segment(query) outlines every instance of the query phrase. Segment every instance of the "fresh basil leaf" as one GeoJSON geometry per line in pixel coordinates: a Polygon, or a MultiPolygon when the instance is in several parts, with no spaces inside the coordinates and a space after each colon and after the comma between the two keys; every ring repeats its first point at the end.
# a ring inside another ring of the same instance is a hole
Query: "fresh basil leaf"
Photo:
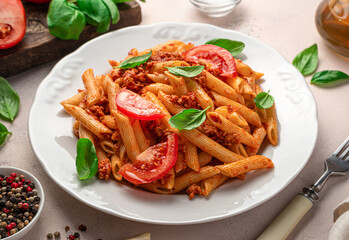
{"type": "Polygon", "coordinates": [[[80,35],[84,28],[86,24],[86,19],[84,15],[74,3],[68,3],[67,0],[52,0],[49,9],[47,17],[47,21],[50,33],[58,38],[63,39],[73,39],[78,40],[80,35]]]}
{"type": "Polygon", "coordinates": [[[94,146],[92,142],[88,139],[86,138],[80,138],[77,144],[77,149],[76,166],[77,172],[80,180],[83,180],[91,178],[97,173],[98,169],[98,159],[96,155],[96,151],[94,146]]]}
{"type": "Polygon", "coordinates": [[[203,66],[180,66],[176,67],[164,67],[166,68],[170,71],[169,72],[177,76],[188,77],[194,77],[198,75],[203,71],[205,67],[203,66]]]}
{"type": "Polygon", "coordinates": [[[318,49],[317,44],[314,44],[300,53],[294,58],[292,63],[303,75],[304,76],[310,75],[310,74],[314,73],[318,65],[318,49]]]}
{"type": "Polygon", "coordinates": [[[223,48],[229,51],[234,57],[240,53],[242,52],[245,47],[245,45],[243,42],[230,40],[228,39],[213,39],[208,41],[204,44],[209,44],[218,46],[223,48]]]}
{"type": "Polygon", "coordinates": [[[193,109],[186,109],[177,114],[170,118],[169,123],[171,126],[180,130],[190,130],[194,129],[198,127],[204,122],[206,118],[206,114],[204,113],[212,106],[210,106],[203,110],[193,109]]]}
{"type": "Polygon", "coordinates": [[[119,11],[115,3],[111,0],[103,0],[103,1],[107,6],[110,12],[110,13],[112,20],[112,24],[116,24],[119,21],[120,17],[119,11]]]}
{"type": "Polygon", "coordinates": [[[152,51],[150,51],[150,52],[144,55],[134,57],[127,59],[122,62],[121,63],[117,68],[126,69],[132,68],[140,65],[144,63],[151,57],[152,53],[152,51]]]}
{"type": "Polygon", "coordinates": [[[7,81],[7,80],[2,77],[0,77],[0,118],[1,118],[7,121],[13,121],[17,114],[19,109],[20,99],[18,94],[17,93],[11,86],[7,81]]]}
{"type": "Polygon", "coordinates": [[[274,103],[274,99],[269,93],[270,91],[266,92],[262,92],[257,95],[254,100],[255,103],[258,108],[262,108],[266,109],[272,107],[274,103]]]}
{"type": "Polygon", "coordinates": [[[339,71],[330,70],[326,70],[324,71],[318,72],[314,74],[311,80],[311,84],[315,84],[319,85],[329,83],[335,81],[349,78],[349,75],[343,72],[339,71]]]}
{"type": "Polygon", "coordinates": [[[0,122],[0,146],[4,143],[9,134],[13,134],[10,132],[8,132],[7,128],[2,124],[0,122]]]}
{"type": "Polygon", "coordinates": [[[78,5],[82,12],[86,15],[86,19],[87,23],[97,27],[97,32],[99,33],[103,33],[108,31],[110,26],[111,16],[110,11],[107,5],[101,0],[77,0],[78,5]]]}

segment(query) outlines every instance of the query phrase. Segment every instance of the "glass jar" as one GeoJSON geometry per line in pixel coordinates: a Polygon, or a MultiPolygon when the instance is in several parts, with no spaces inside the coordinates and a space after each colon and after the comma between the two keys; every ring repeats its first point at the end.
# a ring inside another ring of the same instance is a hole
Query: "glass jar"
{"type": "Polygon", "coordinates": [[[317,29],[319,33],[329,47],[339,54],[344,56],[349,57],[349,0],[323,0],[318,7],[316,13],[315,20],[317,29]]]}

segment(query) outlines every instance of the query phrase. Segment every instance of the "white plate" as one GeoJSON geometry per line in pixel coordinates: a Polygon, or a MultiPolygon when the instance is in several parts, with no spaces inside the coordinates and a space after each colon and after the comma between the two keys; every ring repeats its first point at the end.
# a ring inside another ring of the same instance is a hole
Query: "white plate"
{"type": "Polygon", "coordinates": [[[246,211],[266,201],[279,192],[293,180],[306,164],[313,150],[316,141],[318,129],[316,103],[302,75],[277,52],[262,42],[240,33],[204,24],[161,23],[153,25],[131,27],[109,33],[90,41],[71,54],[61,60],[39,86],[29,117],[29,135],[33,150],[46,171],[56,183],[75,198],[101,211],[117,216],[136,221],[161,224],[184,224],[201,223],[226,218],[246,211]],[[202,44],[213,38],[227,38],[244,42],[246,46],[240,58],[254,69],[264,73],[262,88],[269,91],[275,97],[280,131],[279,136],[280,142],[275,148],[270,145],[263,148],[261,154],[271,158],[276,167],[271,170],[260,170],[246,175],[245,181],[234,181],[224,185],[215,191],[207,198],[198,197],[189,202],[187,195],[160,195],[138,190],[110,181],[91,180],[85,183],[78,180],[75,168],[75,150],[77,141],[72,132],[73,119],[63,111],[59,102],[75,94],[83,86],[81,76],[86,69],[93,68],[95,75],[107,73],[110,69],[107,59],[122,60],[131,48],[142,50],[173,39],[202,44]]]}

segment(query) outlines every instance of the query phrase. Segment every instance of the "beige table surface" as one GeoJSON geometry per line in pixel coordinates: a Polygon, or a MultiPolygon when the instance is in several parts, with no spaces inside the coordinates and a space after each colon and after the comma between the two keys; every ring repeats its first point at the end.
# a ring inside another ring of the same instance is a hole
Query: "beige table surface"
{"type": "MultiPolygon", "coordinates": [[[[316,147],[308,163],[298,176],[282,191],[269,201],[243,214],[223,220],[205,224],[181,226],[168,226],[145,224],[130,221],[108,215],[87,206],[72,197],[55,184],[44,171],[34,154],[29,143],[27,128],[27,117],[37,88],[39,84],[51,70],[55,63],[53,62],[7,79],[21,96],[21,105],[19,114],[14,123],[4,123],[13,134],[0,150],[0,157],[1,165],[16,166],[27,170],[36,175],[43,185],[46,195],[45,208],[39,221],[30,233],[24,239],[46,239],[46,233],[57,231],[63,232],[66,225],[76,229],[81,222],[88,226],[88,231],[82,235],[82,239],[122,239],[138,233],[151,232],[153,240],[159,240],[198,239],[202,240],[219,239],[255,239],[268,224],[303,187],[308,185],[318,178],[323,169],[323,161],[325,157],[332,153],[339,143],[349,135],[349,84],[327,89],[309,85],[318,105],[319,131],[316,147]]],[[[330,51],[319,36],[314,24],[314,13],[320,1],[312,0],[294,0],[290,1],[282,0],[245,0],[230,14],[224,18],[214,19],[209,18],[197,12],[189,2],[184,0],[148,0],[146,4],[141,3],[143,16],[142,24],[147,24],[170,21],[179,22],[199,22],[208,23],[224,28],[237,30],[256,38],[268,44],[285,56],[290,62],[298,52],[315,43],[319,44],[319,70],[331,69],[344,71],[349,74],[349,63],[339,58],[330,51]]],[[[336,177],[329,180],[328,184],[322,192],[320,199],[292,233],[288,239],[326,239],[332,226],[332,209],[349,194],[349,182],[348,177],[336,177]]],[[[305,79],[309,83],[309,76],[305,79]]]]}

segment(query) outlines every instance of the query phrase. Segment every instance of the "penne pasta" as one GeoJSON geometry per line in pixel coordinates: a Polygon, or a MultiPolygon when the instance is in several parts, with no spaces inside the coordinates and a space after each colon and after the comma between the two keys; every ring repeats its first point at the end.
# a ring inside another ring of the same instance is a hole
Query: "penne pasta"
{"type": "Polygon", "coordinates": [[[202,133],[195,129],[191,130],[184,130],[180,131],[180,135],[204,151],[223,162],[228,163],[240,160],[244,158],[243,156],[234,153],[227,149],[202,133]]]}
{"type": "Polygon", "coordinates": [[[200,166],[198,157],[197,148],[195,145],[188,141],[186,141],[185,146],[185,151],[184,160],[187,166],[195,171],[199,171],[200,170],[200,166]]]}
{"type": "Polygon", "coordinates": [[[236,162],[234,162],[227,164],[221,165],[217,165],[216,168],[220,170],[220,173],[228,177],[232,178],[248,172],[254,170],[264,168],[271,168],[274,166],[272,162],[269,158],[259,155],[255,155],[236,162]]]}
{"type": "Polygon", "coordinates": [[[200,184],[202,191],[202,195],[207,196],[208,196],[210,192],[217,188],[229,179],[227,176],[220,174],[218,174],[203,180],[200,184]]]}
{"type": "Polygon", "coordinates": [[[100,98],[100,94],[96,85],[96,83],[94,79],[93,70],[91,69],[87,69],[82,76],[82,79],[86,89],[86,98],[87,106],[91,106],[98,102],[100,98]]]}
{"type": "Polygon", "coordinates": [[[187,78],[185,79],[186,83],[189,90],[190,91],[194,93],[198,102],[202,108],[203,109],[208,108],[206,107],[212,106],[207,110],[209,111],[213,111],[214,109],[214,105],[212,100],[209,96],[197,82],[191,79],[187,78]]]}
{"type": "Polygon", "coordinates": [[[133,162],[136,158],[141,152],[138,145],[133,128],[128,117],[118,112],[119,111],[112,110],[111,113],[114,117],[119,127],[121,137],[124,144],[125,148],[128,158],[133,162]]]}
{"type": "Polygon", "coordinates": [[[167,77],[169,80],[169,81],[173,88],[175,93],[179,96],[185,95],[189,92],[188,91],[184,78],[183,80],[183,77],[177,77],[169,72],[167,71],[164,72],[164,73],[167,77]]]}

